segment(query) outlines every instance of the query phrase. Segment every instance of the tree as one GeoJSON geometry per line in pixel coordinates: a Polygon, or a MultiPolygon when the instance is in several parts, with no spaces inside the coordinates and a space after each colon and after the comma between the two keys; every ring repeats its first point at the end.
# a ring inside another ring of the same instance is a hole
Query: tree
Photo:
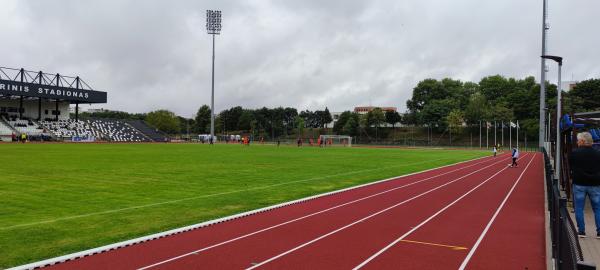
{"type": "Polygon", "coordinates": [[[333,130],[334,133],[338,134],[342,132],[345,126],[347,121],[352,117],[352,112],[348,111],[344,111],[339,115],[338,120],[334,123],[333,130]]]}
{"type": "Polygon", "coordinates": [[[413,90],[412,98],[407,101],[407,105],[408,109],[412,112],[417,113],[424,109],[425,105],[434,100],[439,99],[443,99],[448,98],[449,94],[442,83],[434,79],[426,79],[419,82],[413,90]]]}
{"type": "Polygon", "coordinates": [[[470,124],[477,124],[481,121],[485,119],[489,114],[489,107],[486,99],[484,95],[478,92],[470,96],[468,105],[466,107],[464,115],[465,120],[470,124]]]}
{"type": "Polygon", "coordinates": [[[304,118],[300,117],[301,116],[296,116],[295,121],[295,125],[297,129],[298,134],[299,135],[297,136],[301,138],[303,135],[303,130],[305,126],[305,122],[304,118]]]}
{"type": "Polygon", "coordinates": [[[498,121],[507,122],[513,120],[515,120],[514,115],[512,109],[509,109],[506,105],[502,104],[496,104],[492,109],[490,115],[489,121],[498,121]]]}
{"type": "Polygon", "coordinates": [[[434,126],[437,126],[439,131],[445,130],[447,125],[446,118],[449,113],[454,109],[458,109],[457,108],[454,101],[449,99],[445,99],[441,100],[434,100],[427,104],[423,109],[421,119],[422,123],[434,126]]]}
{"type": "Polygon", "coordinates": [[[494,102],[499,99],[506,96],[509,92],[511,88],[510,89],[509,81],[504,77],[500,75],[495,75],[482,78],[479,84],[479,88],[481,92],[486,98],[489,101],[494,102]]]}
{"type": "Polygon", "coordinates": [[[151,126],[157,129],[170,134],[175,134],[180,132],[180,125],[179,120],[176,115],[172,112],[167,110],[158,110],[148,113],[146,118],[146,122],[151,126]]]}
{"type": "Polygon", "coordinates": [[[246,109],[244,110],[243,110],[239,118],[238,123],[237,125],[239,130],[248,131],[252,130],[252,122],[254,119],[254,115],[252,110],[248,110],[246,109]]]}
{"type": "Polygon", "coordinates": [[[343,127],[342,130],[343,133],[350,136],[354,136],[358,135],[359,131],[359,115],[356,113],[351,113],[348,118],[343,127]]]}
{"type": "Polygon", "coordinates": [[[576,84],[573,89],[569,92],[567,96],[572,105],[571,105],[573,112],[581,112],[596,111],[600,110],[600,79],[590,79],[588,80],[582,81],[576,84]]]}
{"type": "Polygon", "coordinates": [[[333,119],[330,112],[327,107],[326,107],[324,111],[322,113],[321,118],[322,126],[325,127],[325,126],[333,121],[333,119]]]}
{"type": "Polygon", "coordinates": [[[398,112],[394,111],[386,111],[385,114],[385,122],[391,125],[392,125],[393,128],[395,128],[395,124],[401,122],[402,118],[398,112]]]}
{"type": "Polygon", "coordinates": [[[375,133],[376,141],[378,141],[378,130],[379,126],[385,122],[385,116],[381,108],[374,108],[374,109],[370,111],[366,114],[366,119],[368,127],[375,126],[375,133]]]}
{"type": "Polygon", "coordinates": [[[195,119],[195,131],[199,133],[205,134],[209,132],[210,129],[211,113],[210,107],[207,105],[202,105],[198,110],[195,119]]]}
{"type": "Polygon", "coordinates": [[[460,132],[460,128],[462,125],[464,121],[464,117],[462,111],[458,110],[459,109],[455,109],[450,112],[446,118],[446,122],[448,123],[449,129],[449,130],[455,134],[457,134],[460,132]]]}

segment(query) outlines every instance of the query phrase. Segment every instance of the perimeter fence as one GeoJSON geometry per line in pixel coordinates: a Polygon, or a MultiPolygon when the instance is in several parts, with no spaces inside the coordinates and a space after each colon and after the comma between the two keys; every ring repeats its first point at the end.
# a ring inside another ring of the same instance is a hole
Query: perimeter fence
{"type": "Polygon", "coordinates": [[[548,208],[550,219],[550,233],[552,245],[552,257],[555,270],[596,270],[595,264],[585,263],[579,242],[576,228],[569,214],[567,206],[567,198],[561,196],[558,180],[554,176],[554,170],[545,148],[543,148],[544,159],[545,163],[545,179],[548,202],[548,208]]]}

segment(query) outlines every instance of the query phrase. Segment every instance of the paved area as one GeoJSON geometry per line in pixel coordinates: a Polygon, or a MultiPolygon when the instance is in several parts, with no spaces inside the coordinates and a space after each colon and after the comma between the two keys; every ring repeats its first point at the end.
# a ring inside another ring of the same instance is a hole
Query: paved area
{"type": "MultiPolygon", "coordinates": [[[[585,261],[592,262],[599,266],[600,266],[600,239],[596,239],[596,228],[594,220],[594,215],[590,203],[589,199],[586,199],[586,205],[584,210],[586,226],[586,230],[587,238],[580,238],[580,243],[585,261]]],[[[576,223],[573,209],[571,208],[569,212],[573,221],[576,223]]]]}

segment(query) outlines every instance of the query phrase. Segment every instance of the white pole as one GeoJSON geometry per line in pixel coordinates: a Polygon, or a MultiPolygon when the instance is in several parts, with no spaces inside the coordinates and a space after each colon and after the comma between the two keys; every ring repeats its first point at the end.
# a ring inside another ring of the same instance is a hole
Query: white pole
{"type": "Polygon", "coordinates": [[[512,149],[512,121],[510,121],[509,124],[509,148],[512,149]]]}
{"type": "MultiPolygon", "coordinates": [[[[542,148],[544,145],[545,134],[545,130],[543,127],[545,124],[545,119],[544,119],[546,115],[544,110],[546,109],[545,98],[545,85],[546,75],[545,58],[541,57],[541,66],[540,89],[540,106],[539,117],[540,115],[539,124],[539,148],[542,148]]],[[[543,8],[542,39],[542,50],[541,55],[546,55],[546,45],[547,37],[546,33],[548,29],[547,22],[547,0],[543,0],[543,8]]]]}
{"type": "Polygon", "coordinates": [[[481,132],[482,127],[481,124],[482,124],[480,119],[479,124],[479,146],[481,150],[482,146],[482,130],[481,132]]]}
{"type": "Polygon", "coordinates": [[[516,132],[517,132],[516,136],[517,134],[516,141],[516,146],[518,150],[519,146],[519,123],[517,119],[517,127],[516,132]]]}
{"type": "Polygon", "coordinates": [[[211,94],[211,122],[210,129],[211,135],[210,140],[210,144],[214,144],[215,122],[214,124],[215,120],[214,99],[214,72],[215,52],[215,36],[213,33],[212,38],[213,36],[212,45],[212,73],[211,94]]]}
{"type": "Polygon", "coordinates": [[[497,146],[497,135],[496,137],[497,133],[497,123],[498,122],[494,121],[494,146],[497,146]]]}
{"type": "Polygon", "coordinates": [[[502,120],[501,125],[501,133],[502,147],[505,147],[504,140],[504,131],[503,133],[504,125],[502,120]]]}
{"type": "Polygon", "coordinates": [[[486,123],[486,149],[489,149],[489,128],[487,120],[486,123]]]}

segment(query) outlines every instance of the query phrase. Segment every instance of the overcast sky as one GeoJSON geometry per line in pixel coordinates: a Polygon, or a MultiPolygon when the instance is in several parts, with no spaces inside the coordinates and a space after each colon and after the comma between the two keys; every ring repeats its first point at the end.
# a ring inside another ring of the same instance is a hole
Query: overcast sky
{"type": "MultiPolygon", "coordinates": [[[[467,81],[479,81],[481,77],[497,74],[521,78],[532,75],[539,79],[540,72],[542,0],[531,1],[515,0],[490,1],[474,0],[309,0],[287,1],[252,0],[187,1],[109,0],[88,1],[72,0],[2,0],[0,4],[0,66],[79,76],[96,89],[108,92],[108,103],[98,107],[135,112],[145,112],[157,109],[168,109],[187,117],[192,116],[201,104],[210,104],[211,68],[211,37],[205,31],[205,9],[217,9],[223,12],[223,33],[216,37],[216,111],[238,105],[249,108],[287,106],[303,109],[323,109],[326,105],[332,111],[350,110],[357,105],[396,106],[403,112],[413,87],[422,79],[451,77],[467,81]]],[[[600,0],[549,1],[549,53],[564,56],[563,80],[581,80],[600,77],[600,34],[600,0]]],[[[554,64],[550,63],[549,80],[556,80],[554,64]]]]}

